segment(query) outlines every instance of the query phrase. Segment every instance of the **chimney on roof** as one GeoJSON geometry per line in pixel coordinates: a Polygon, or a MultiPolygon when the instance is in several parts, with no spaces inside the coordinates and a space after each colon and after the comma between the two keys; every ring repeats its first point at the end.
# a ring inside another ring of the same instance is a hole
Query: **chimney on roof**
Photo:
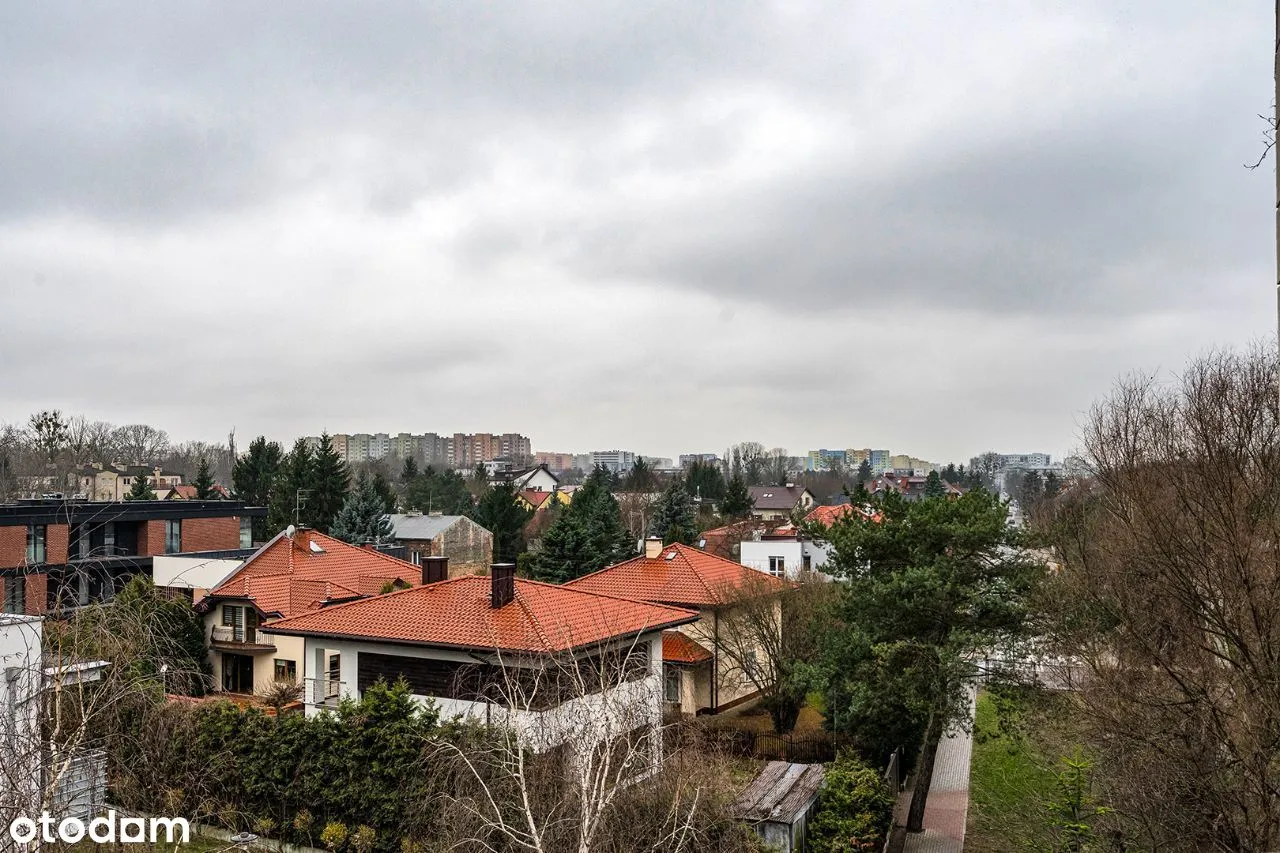
{"type": "Polygon", "coordinates": [[[364,541],[361,547],[367,550],[375,550],[375,544],[371,541],[364,541]]]}
{"type": "Polygon", "coordinates": [[[443,515],[442,511],[432,511],[428,513],[429,517],[440,517],[443,515]]]}
{"type": "Polygon", "coordinates": [[[496,563],[491,566],[490,576],[491,580],[491,607],[497,609],[511,602],[514,598],[515,587],[514,583],[516,566],[512,563],[496,563]]]}
{"type": "Polygon", "coordinates": [[[661,553],[663,548],[663,542],[658,536],[650,536],[645,539],[644,546],[644,556],[648,559],[657,559],[661,553]]]}
{"type": "Polygon", "coordinates": [[[422,584],[428,584],[446,580],[448,576],[448,556],[424,556],[422,560],[421,579],[422,584]]]}

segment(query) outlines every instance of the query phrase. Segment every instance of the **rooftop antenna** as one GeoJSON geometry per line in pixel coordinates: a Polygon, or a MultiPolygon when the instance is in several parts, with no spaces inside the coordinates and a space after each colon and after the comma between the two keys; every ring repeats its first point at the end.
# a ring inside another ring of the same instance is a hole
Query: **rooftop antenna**
{"type": "Polygon", "coordinates": [[[297,489],[295,499],[295,525],[300,524],[300,511],[305,502],[303,498],[304,494],[309,493],[310,489],[297,489]]]}

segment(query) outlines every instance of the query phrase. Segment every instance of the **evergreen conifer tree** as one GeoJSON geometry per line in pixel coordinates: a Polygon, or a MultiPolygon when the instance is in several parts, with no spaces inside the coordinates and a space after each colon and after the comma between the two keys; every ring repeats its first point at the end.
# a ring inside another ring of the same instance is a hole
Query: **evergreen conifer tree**
{"type": "Polygon", "coordinates": [[[337,454],[327,433],[322,433],[319,444],[315,452],[310,484],[311,526],[323,533],[328,533],[333,523],[345,502],[350,486],[350,475],[347,465],[337,454]]]}
{"type": "MultiPolygon", "coordinates": [[[[259,436],[252,441],[245,457],[235,460],[232,475],[233,492],[236,499],[243,501],[250,506],[269,506],[272,499],[273,485],[281,467],[284,453],[278,442],[268,442],[265,436],[259,436]]],[[[267,518],[255,517],[252,521],[253,539],[256,543],[269,539],[267,518]]]]}
{"type": "Polygon", "coordinates": [[[734,475],[729,481],[726,487],[724,496],[719,503],[720,512],[725,517],[732,520],[745,518],[750,515],[754,503],[746,483],[740,475],[734,475]]]}
{"type": "Polygon", "coordinates": [[[130,491],[125,496],[126,501],[156,500],[157,496],[149,481],[148,474],[144,471],[134,476],[130,491]]]}
{"type": "Polygon", "coordinates": [[[925,497],[930,498],[946,497],[946,490],[940,475],[937,471],[931,471],[926,480],[925,493],[925,497]]]}
{"type": "Polygon", "coordinates": [[[663,493],[651,523],[650,530],[651,534],[662,538],[664,544],[682,543],[690,546],[697,541],[698,531],[693,501],[682,479],[677,477],[663,493]]]}
{"type": "Polygon", "coordinates": [[[529,561],[531,577],[558,583],[573,579],[635,556],[636,544],[623,524],[618,503],[607,487],[609,473],[597,468],[574,495],[572,503],[562,511],[543,536],[542,547],[529,561]]]}
{"type": "Polygon", "coordinates": [[[382,499],[385,512],[389,514],[397,511],[397,501],[395,491],[380,467],[374,472],[371,482],[373,489],[382,499]]]}
{"type": "Polygon", "coordinates": [[[197,473],[193,483],[196,491],[195,498],[201,500],[212,500],[221,498],[221,494],[214,489],[214,482],[209,464],[205,456],[200,456],[198,463],[197,473]]]}
{"type": "Polygon", "coordinates": [[[295,443],[292,449],[282,460],[273,481],[271,490],[265,538],[270,538],[290,525],[311,526],[313,506],[311,491],[313,479],[313,455],[305,440],[300,438],[295,443]]]}
{"type": "MultiPolygon", "coordinates": [[[[533,514],[518,498],[510,485],[504,484],[490,487],[481,497],[472,515],[473,520],[493,534],[493,558],[495,562],[516,562],[518,557],[524,550],[524,527],[533,514]]],[[[558,501],[553,495],[549,500],[558,501]]]]}
{"type": "Polygon", "coordinates": [[[375,543],[380,544],[391,540],[393,531],[390,520],[387,516],[384,497],[378,493],[372,478],[362,474],[357,481],[356,487],[350,492],[332,525],[330,532],[334,537],[353,544],[375,543]]]}

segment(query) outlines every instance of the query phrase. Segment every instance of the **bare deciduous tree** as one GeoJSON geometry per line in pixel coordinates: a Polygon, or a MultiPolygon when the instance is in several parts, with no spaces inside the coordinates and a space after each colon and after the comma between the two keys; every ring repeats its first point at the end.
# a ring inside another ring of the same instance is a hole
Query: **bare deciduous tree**
{"type": "Polygon", "coordinates": [[[723,774],[710,781],[706,772],[713,764],[704,758],[697,773],[687,764],[662,768],[661,687],[650,670],[648,644],[616,646],[589,656],[568,654],[529,661],[498,657],[499,675],[484,688],[495,702],[486,726],[455,731],[440,739],[431,757],[446,813],[438,818],[440,833],[433,841],[441,850],[603,853],[753,849],[741,830],[726,819],[725,795],[733,793],[723,774]]]}
{"type": "Polygon", "coordinates": [[[1084,434],[1096,479],[1090,488],[1076,488],[1047,509],[1040,521],[1059,553],[1061,568],[1048,597],[1049,630],[1059,649],[1085,665],[1089,677],[1080,696],[1091,730],[1101,743],[1099,771],[1108,796],[1149,849],[1268,852],[1280,846],[1280,535],[1280,430],[1277,425],[1276,357],[1260,346],[1242,354],[1218,353],[1194,361],[1176,383],[1162,384],[1147,376],[1128,379],[1094,409],[1084,434]]]}

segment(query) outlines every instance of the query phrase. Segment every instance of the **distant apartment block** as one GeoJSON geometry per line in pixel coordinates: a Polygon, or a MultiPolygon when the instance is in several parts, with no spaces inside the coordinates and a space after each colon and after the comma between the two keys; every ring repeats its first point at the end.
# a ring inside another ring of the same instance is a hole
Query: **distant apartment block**
{"type": "Polygon", "coordinates": [[[1035,470],[1048,469],[1052,467],[1051,454],[1036,452],[1038,453],[1014,454],[999,454],[1001,468],[1007,469],[1014,468],[1026,470],[1035,470]]]}
{"type": "Polygon", "coordinates": [[[624,473],[630,470],[634,465],[637,457],[635,453],[628,451],[611,450],[607,451],[595,451],[591,453],[592,466],[604,468],[615,473],[624,473]]]}
{"type": "Polygon", "coordinates": [[[565,472],[575,469],[575,457],[573,453],[545,452],[534,453],[534,465],[545,465],[550,471],[565,472]]]}
{"type": "Polygon", "coordinates": [[[680,454],[678,458],[680,468],[687,468],[691,466],[696,462],[704,464],[719,464],[720,461],[718,455],[714,453],[693,453],[689,454],[680,454]]]}
{"type": "Polygon", "coordinates": [[[804,470],[811,472],[823,471],[848,466],[848,450],[836,450],[820,449],[809,451],[805,459],[804,470]]]}
{"type": "MultiPolygon", "coordinates": [[[[347,463],[356,463],[390,458],[405,459],[412,458],[420,464],[459,469],[470,469],[478,465],[502,459],[517,465],[525,464],[532,459],[531,441],[528,437],[514,433],[495,434],[485,433],[472,434],[456,433],[448,437],[430,433],[418,435],[403,432],[393,435],[386,433],[333,434],[330,438],[335,452],[347,463]]],[[[307,443],[314,448],[320,441],[319,436],[306,437],[307,443]]]]}

